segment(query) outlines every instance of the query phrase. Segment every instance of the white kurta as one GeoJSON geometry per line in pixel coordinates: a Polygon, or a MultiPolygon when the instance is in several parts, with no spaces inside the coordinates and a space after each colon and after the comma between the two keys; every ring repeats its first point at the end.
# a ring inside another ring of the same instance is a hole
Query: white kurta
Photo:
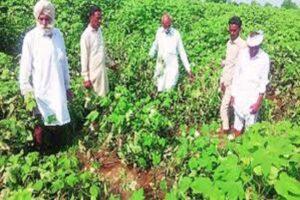
{"type": "Polygon", "coordinates": [[[230,108],[231,88],[232,79],[234,72],[234,68],[237,61],[238,55],[241,50],[247,47],[247,45],[245,41],[239,37],[233,41],[230,39],[227,43],[225,65],[223,69],[220,82],[226,87],[225,93],[223,94],[222,101],[220,108],[220,114],[222,122],[222,127],[225,131],[230,129],[230,124],[229,124],[231,112],[230,108]]]}
{"type": "Polygon", "coordinates": [[[70,81],[68,65],[65,46],[62,34],[58,29],[53,29],[52,37],[45,36],[43,31],[37,27],[27,33],[24,39],[20,64],[20,77],[19,77],[21,93],[25,95],[29,92],[33,92],[39,111],[41,114],[45,125],[53,126],[58,125],[63,125],[70,122],[70,118],[67,106],[66,90],[69,89],[69,81],[70,81]]]}
{"type": "Polygon", "coordinates": [[[149,54],[152,57],[154,57],[157,51],[157,59],[155,72],[154,76],[157,85],[158,91],[164,91],[172,88],[176,85],[179,76],[179,72],[178,53],[187,72],[190,72],[190,65],[188,61],[187,57],[182,41],[181,37],[178,31],[174,28],[170,28],[170,32],[166,33],[165,29],[161,26],[157,31],[156,36],[149,54]]]}
{"type": "Polygon", "coordinates": [[[89,25],[82,34],[80,43],[81,49],[81,63],[82,67],[81,72],[84,79],[86,81],[90,80],[92,83],[94,91],[100,96],[104,96],[108,93],[109,89],[108,79],[106,65],[105,67],[106,60],[105,47],[101,29],[95,30],[89,25]]]}
{"type": "Polygon", "coordinates": [[[254,58],[250,58],[249,52],[249,48],[245,48],[247,49],[243,49],[239,55],[235,69],[232,85],[232,95],[234,98],[234,107],[237,119],[249,119],[253,123],[255,122],[256,116],[250,114],[251,110],[250,107],[255,104],[260,94],[264,94],[266,90],[266,87],[269,82],[268,76],[269,72],[270,66],[269,56],[261,48],[258,53],[254,58]]]}

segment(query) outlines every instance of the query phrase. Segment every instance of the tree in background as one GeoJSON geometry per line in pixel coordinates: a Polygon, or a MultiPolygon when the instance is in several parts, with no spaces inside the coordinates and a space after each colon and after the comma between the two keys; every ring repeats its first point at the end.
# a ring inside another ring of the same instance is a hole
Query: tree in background
{"type": "Polygon", "coordinates": [[[219,3],[226,3],[227,0],[206,0],[206,2],[210,2],[219,3]]]}
{"type": "Polygon", "coordinates": [[[263,6],[268,7],[272,7],[274,6],[270,3],[268,2],[263,6]]]}
{"type": "Polygon", "coordinates": [[[281,6],[282,6],[282,8],[290,9],[294,9],[298,8],[297,4],[293,2],[291,1],[293,0],[284,0],[281,6]]]}
{"type": "Polygon", "coordinates": [[[255,0],[253,0],[251,3],[251,5],[254,5],[259,6],[260,4],[255,0]]]}

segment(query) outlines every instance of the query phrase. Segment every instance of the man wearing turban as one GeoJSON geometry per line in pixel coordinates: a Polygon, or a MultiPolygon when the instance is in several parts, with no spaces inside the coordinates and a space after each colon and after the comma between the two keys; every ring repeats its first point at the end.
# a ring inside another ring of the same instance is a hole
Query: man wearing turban
{"type": "Polygon", "coordinates": [[[39,0],[34,7],[34,14],[36,21],[36,27],[26,34],[23,42],[21,59],[20,64],[20,69],[19,80],[21,92],[26,98],[32,96],[33,96],[37,106],[35,114],[41,118],[42,123],[35,127],[33,135],[35,145],[39,147],[43,147],[43,137],[46,132],[60,132],[62,127],[70,122],[70,117],[67,105],[67,98],[72,96],[72,93],[70,89],[70,81],[67,57],[63,36],[59,29],[54,28],[55,16],[55,10],[53,5],[50,1],[44,0],[39,0]]]}
{"type": "Polygon", "coordinates": [[[244,127],[248,127],[256,122],[259,110],[261,106],[265,92],[266,92],[266,87],[269,82],[268,76],[270,67],[270,63],[268,54],[263,51],[260,47],[264,36],[262,31],[253,32],[248,36],[247,41],[248,48],[241,51],[238,58],[233,79],[232,88],[231,99],[231,103],[234,108],[235,117],[234,124],[234,134],[229,137],[234,138],[240,136],[244,127]]]}

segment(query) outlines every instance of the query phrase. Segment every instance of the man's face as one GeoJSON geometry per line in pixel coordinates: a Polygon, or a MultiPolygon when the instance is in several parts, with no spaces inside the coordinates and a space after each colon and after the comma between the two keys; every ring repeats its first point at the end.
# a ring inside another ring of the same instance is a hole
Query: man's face
{"type": "Polygon", "coordinates": [[[239,35],[241,29],[238,25],[234,24],[230,24],[228,29],[230,36],[231,40],[235,40],[239,35]]]}
{"type": "Polygon", "coordinates": [[[253,47],[249,47],[249,53],[251,58],[255,57],[259,51],[260,46],[255,46],[253,47]]]}
{"type": "Polygon", "coordinates": [[[164,29],[169,29],[172,23],[170,17],[166,16],[164,17],[163,18],[161,22],[164,29]]]}
{"type": "Polygon", "coordinates": [[[47,29],[45,28],[49,28],[49,24],[50,25],[52,20],[49,16],[42,13],[41,13],[38,18],[38,21],[42,28],[47,29]]]}
{"type": "Polygon", "coordinates": [[[97,30],[100,26],[101,21],[102,17],[102,13],[100,11],[96,11],[90,18],[90,24],[92,27],[93,28],[97,30]]]}

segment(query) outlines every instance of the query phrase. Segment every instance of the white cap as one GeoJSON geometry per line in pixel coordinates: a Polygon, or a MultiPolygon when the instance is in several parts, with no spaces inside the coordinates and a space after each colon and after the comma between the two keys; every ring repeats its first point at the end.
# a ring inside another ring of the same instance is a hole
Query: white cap
{"type": "Polygon", "coordinates": [[[263,31],[260,30],[256,32],[258,33],[258,34],[251,37],[250,35],[248,36],[247,41],[246,40],[248,46],[251,47],[259,46],[262,42],[264,38],[264,36],[263,31]]]}

